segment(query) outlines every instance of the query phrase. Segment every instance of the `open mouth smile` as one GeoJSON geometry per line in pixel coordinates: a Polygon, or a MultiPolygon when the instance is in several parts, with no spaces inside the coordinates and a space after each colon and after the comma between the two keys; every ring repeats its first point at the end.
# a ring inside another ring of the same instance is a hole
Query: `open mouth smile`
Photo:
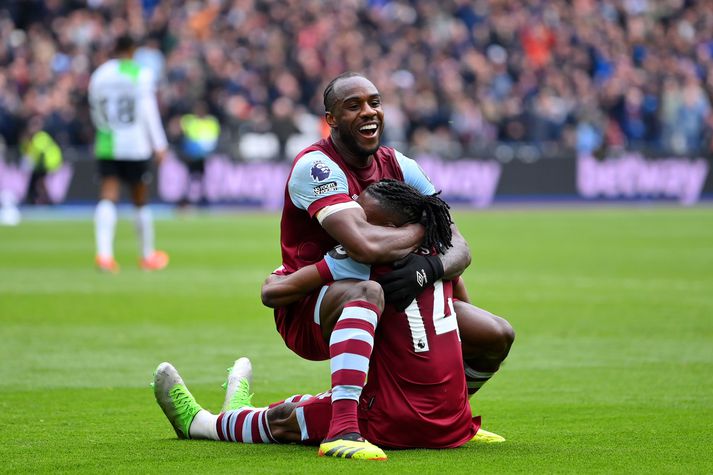
{"type": "Polygon", "coordinates": [[[361,135],[367,138],[373,138],[377,135],[379,127],[377,123],[369,123],[360,127],[358,130],[361,135]]]}

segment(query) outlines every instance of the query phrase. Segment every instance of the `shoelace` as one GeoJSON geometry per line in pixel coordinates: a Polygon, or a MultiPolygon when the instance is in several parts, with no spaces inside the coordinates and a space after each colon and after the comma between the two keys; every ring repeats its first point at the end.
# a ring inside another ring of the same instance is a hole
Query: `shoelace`
{"type": "Polygon", "coordinates": [[[170,395],[173,401],[177,411],[177,414],[182,417],[190,407],[194,405],[193,397],[181,386],[176,386],[170,390],[170,395]]]}
{"type": "MultiPolygon", "coordinates": [[[[238,404],[243,397],[247,401],[248,402],[241,407],[249,406],[247,407],[253,407],[251,400],[255,393],[249,394],[249,385],[245,379],[239,381],[239,386],[238,388],[231,398],[230,402],[230,406],[234,406],[238,404]]],[[[224,383],[222,384],[222,388],[227,390],[229,378],[233,371],[233,367],[227,368],[228,377],[224,383]]]]}
{"type": "Polygon", "coordinates": [[[249,393],[249,385],[246,380],[243,379],[238,382],[238,387],[231,399],[231,406],[234,406],[242,402],[246,401],[246,405],[245,403],[244,406],[254,407],[251,401],[255,393],[249,393]]]}

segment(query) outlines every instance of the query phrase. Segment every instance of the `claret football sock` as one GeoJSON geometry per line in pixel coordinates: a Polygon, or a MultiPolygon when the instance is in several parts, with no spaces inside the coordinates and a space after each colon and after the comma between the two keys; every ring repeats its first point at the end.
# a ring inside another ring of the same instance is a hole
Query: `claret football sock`
{"type": "Polygon", "coordinates": [[[255,408],[247,406],[240,409],[223,412],[218,416],[215,426],[219,440],[246,443],[272,443],[276,442],[270,431],[267,415],[269,408],[255,408]]]}
{"type": "Polygon", "coordinates": [[[374,334],[381,311],[374,305],[365,301],[354,301],[345,305],[330,338],[330,364],[332,379],[332,417],[327,437],[329,439],[345,433],[354,432],[359,432],[356,409],[358,400],[365,382],[373,345],[374,334]]]}
{"type": "Polygon", "coordinates": [[[331,439],[346,433],[359,433],[357,413],[357,408],[358,402],[351,399],[341,399],[332,402],[332,418],[330,423],[330,427],[327,439],[331,439]]]}

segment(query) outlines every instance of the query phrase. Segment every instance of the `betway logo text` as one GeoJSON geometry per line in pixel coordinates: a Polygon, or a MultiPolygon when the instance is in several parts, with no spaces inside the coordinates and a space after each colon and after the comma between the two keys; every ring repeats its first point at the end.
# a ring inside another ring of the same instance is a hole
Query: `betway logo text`
{"type": "Polygon", "coordinates": [[[492,203],[501,175],[501,165],[496,161],[470,160],[464,160],[446,161],[429,157],[418,157],[417,161],[424,171],[430,178],[437,190],[443,190],[443,199],[450,200],[456,199],[463,200],[476,207],[487,207],[492,203]]]}
{"type": "Polygon", "coordinates": [[[577,160],[577,188],[580,195],[586,198],[594,198],[598,197],[615,198],[665,197],[677,199],[680,203],[688,205],[696,203],[699,198],[709,170],[708,162],[703,159],[668,158],[647,160],[637,154],[629,154],[619,158],[611,158],[599,161],[590,156],[580,156],[577,160]]]}
{"type": "MultiPolygon", "coordinates": [[[[224,157],[216,156],[206,162],[203,188],[208,202],[239,202],[252,203],[270,209],[280,209],[284,195],[284,184],[291,168],[285,163],[235,163],[224,157]]],[[[497,187],[501,172],[501,167],[497,162],[468,160],[444,161],[430,157],[419,157],[418,162],[438,190],[442,190],[444,199],[464,202],[479,207],[485,207],[491,204],[497,187]]],[[[187,168],[179,161],[170,156],[161,166],[158,185],[160,198],[165,201],[174,202],[182,198],[186,189],[188,177],[187,168]]]]}

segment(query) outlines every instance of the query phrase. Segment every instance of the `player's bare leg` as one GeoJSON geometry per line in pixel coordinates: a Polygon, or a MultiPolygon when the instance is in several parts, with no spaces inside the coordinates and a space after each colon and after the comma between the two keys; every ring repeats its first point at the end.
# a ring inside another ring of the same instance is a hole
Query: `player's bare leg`
{"type": "Polygon", "coordinates": [[[147,206],[149,194],[148,184],[142,181],[132,185],[131,190],[132,200],[135,207],[135,226],[139,242],[141,256],[140,263],[141,269],[148,271],[160,270],[164,268],[168,265],[169,259],[168,255],[164,252],[155,249],[154,244],[155,238],[153,218],[150,208],[147,206]]]}
{"type": "Polygon", "coordinates": [[[96,249],[96,257],[95,261],[98,269],[105,272],[115,273],[119,271],[119,266],[114,257],[114,250],[113,246],[117,219],[116,202],[118,201],[120,189],[120,182],[117,176],[108,176],[101,179],[99,197],[99,201],[96,207],[94,216],[96,249]]]}
{"type": "Polygon", "coordinates": [[[454,305],[458,320],[458,324],[462,342],[462,349],[468,382],[469,394],[474,394],[493,376],[507,356],[514,341],[515,335],[513,328],[506,320],[491,313],[466,302],[456,301],[454,305]]]}
{"type": "MultiPolygon", "coordinates": [[[[475,394],[498,370],[507,356],[514,341],[515,334],[510,324],[504,319],[466,302],[456,301],[454,305],[458,321],[469,396],[475,394]]],[[[503,437],[481,428],[472,440],[483,443],[494,443],[506,441],[503,437]]]]}
{"type": "Polygon", "coordinates": [[[361,436],[358,424],[357,413],[358,401],[365,382],[372,350],[374,333],[384,305],[384,297],[382,287],[377,282],[344,280],[337,282],[330,286],[323,298],[320,309],[320,319],[323,335],[330,348],[330,365],[332,381],[332,416],[327,436],[320,446],[319,455],[347,458],[378,460],[385,460],[386,456],[381,449],[371,444],[361,436]]]}

